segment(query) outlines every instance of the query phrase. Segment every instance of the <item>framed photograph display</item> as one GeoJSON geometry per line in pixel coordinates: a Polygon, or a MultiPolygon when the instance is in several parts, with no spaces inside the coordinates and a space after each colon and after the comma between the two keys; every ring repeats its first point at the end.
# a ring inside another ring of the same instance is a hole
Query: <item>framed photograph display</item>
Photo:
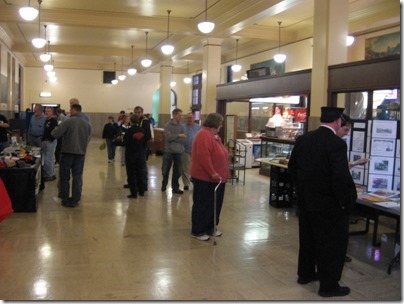
{"type": "Polygon", "coordinates": [[[372,138],[371,143],[371,155],[374,156],[394,157],[395,153],[394,154],[395,148],[395,139],[385,138],[372,138]]]}
{"type": "Polygon", "coordinates": [[[354,162],[360,159],[365,158],[365,153],[359,152],[351,151],[350,156],[350,162],[354,162]]]}
{"type": "Polygon", "coordinates": [[[351,150],[353,151],[360,152],[365,152],[365,141],[366,135],[365,131],[361,131],[355,130],[352,133],[352,146],[351,150]]]}
{"type": "Polygon", "coordinates": [[[389,120],[374,120],[373,123],[372,133],[372,137],[390,138],[395,139],[397,134],[397,121],[389,120]]]}
{"type": "Polygon", "coordinates": [[[389,175],[369,174],[368,181],[368,191],[374,191],[382,189],[387,190],[391,190],[392,188],[393,180],[393,176],[389,175]]]}
{"type": "Polygon", "coordinates": [[[394,158],[384,157],[374,156],[370,159],[369,172],[372,174],[381,174],[392,175],[393,173],[394,164],[395,160],[394,158]]]}
{"type": "Polygon", "coordinates": [[[352,178],[355,184],[359,184],[363,185],[364,181],[364,173],[365,175],[364,169],[356,168],[355,167],[350,170],[351,172],[352,178]]]}
{"type": "Polygon", "coordinates": [[[355,129],[366,129],[366,121],[360,121],[362,122],[357,121],[359,122],[354,122],[352,128],[355,129]]]}

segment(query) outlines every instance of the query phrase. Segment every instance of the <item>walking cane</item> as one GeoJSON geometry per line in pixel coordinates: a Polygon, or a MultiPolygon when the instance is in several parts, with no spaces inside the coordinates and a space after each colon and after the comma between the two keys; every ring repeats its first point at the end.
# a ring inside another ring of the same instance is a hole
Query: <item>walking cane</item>
{"type": "Polygon", "coordinates": [[[213,232],[214,240],[213,244],[215,247],[216,243],[216,230],[217,232],[216,224],[217,218],[216,220],[216,215],[217,209],[216,211],[217,197],[217,190],[219,187],[222,181],[222,179],[219,175],[219,182],[216,186],[214,190],[214,228],[213,232]]]}

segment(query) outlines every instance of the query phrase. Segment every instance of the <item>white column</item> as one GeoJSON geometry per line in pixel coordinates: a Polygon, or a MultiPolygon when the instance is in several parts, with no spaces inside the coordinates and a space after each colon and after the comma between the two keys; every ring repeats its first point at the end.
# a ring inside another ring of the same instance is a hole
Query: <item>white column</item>
{"type": "Polygon", "coordinates": [[[347,54],[346,37],[348,33],[348,0],[314,0],[314,18],[313,41],[312,79],[311,90],[311,94],[310,117],[321,117],[321,107],[327,105],[328,75],[328,66],[347,62],[347,54]]]}
{"type": "Polygon", "coordinates": [[[224,39],[212,38],[208,38],[203,41],[203,61],[202,84],[202,94],[201,98],[202,106],[201,114],[208,114],[212,112],[216,112],[216,85],[220,83],[221,52],[221,44],[224,39]]]}

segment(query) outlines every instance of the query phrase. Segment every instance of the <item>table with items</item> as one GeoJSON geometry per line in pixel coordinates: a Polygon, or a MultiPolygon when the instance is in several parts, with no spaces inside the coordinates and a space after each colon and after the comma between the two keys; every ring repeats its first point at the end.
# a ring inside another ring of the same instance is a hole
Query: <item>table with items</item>
{"type": "Polygon", "coordinates": [[[280,158],[261,158],[256,160],[264,164],[270,166],[270,174],[269,197],[269,205],[279,208],[286,208],[293,207],[295,202],[296,198],[295,192],[289,178],[288,169],[288,160],[282,157],[280,158]]]}
{"type": "Polygon", "coordinates": [[[8,147],[2,153],[0,157],[0,177],[3,181],[11,201],[14,212],[36,212],[37,208],[37,195],[44,187],[44,183],[42,177],[42,170],[40,148],[8,147]]]}

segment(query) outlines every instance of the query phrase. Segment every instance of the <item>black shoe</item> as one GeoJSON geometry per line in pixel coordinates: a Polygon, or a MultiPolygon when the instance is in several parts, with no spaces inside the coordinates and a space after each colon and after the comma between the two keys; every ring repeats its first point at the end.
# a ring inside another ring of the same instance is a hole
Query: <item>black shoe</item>
{"type": "Polygon", "coordinates": [[[318,281],[319,279],[318,280],[318,275],[316,272],[315,275],[310,277],[299,277],[297,281],[298,284],[304,285],[314,281],[318,281]]]}
{"type": "Polygon", "coordinates": [[[74,203],[70,202],[67,200],[62,200],[62,206],[69,208],[73,208],[78,206],[78,203],[74,203]]]}
{"type": "Polygon", "coordinates": [[[351,262],[352,260],[352,258],[348,256],[345,256],[345,262],[351,262]]]}
{"type": "Polygon", "coordinates": [[[49,176],[43,178],[44,183],[45,182],[50,181],[54,181],[56,178],[56,176],[52,176],[48,177],[49,176]]]}
{"type": "Polygon", "coordinates": [[[137,195],[133,195],[131,194],[126,197],[131,198],[132,198],[136,199],[137,197],[137,195]]]}
{"type": "Polygon", "coordinates": [[[330,291],[319,291],[318,294],[323,297],[340,297],[348,295],[350,293],[350,289],[349,287],[339,286],[336,290],[330,291]]]}
{"type": "Polygon", "coordinates": [[[166,190],[166,186],[162,186],[161,189],[162,192],[165,192],[166,190]]]}
{"type": "Polygon", "coordinates": [[[144,195],[144,191],[140,191],[138,192],[139,196],[143,197],[144,195]]]}
{"type": "Polygon", "coordinates": [[[184,190],[189,190],[189,186],[184,186],[184,190]]]}
{"type": "Polygon", "coordinates": [[[179,190],[173,190],[173,193],[178,194],[183,194],[184,192],[184,191],[177,189],[179,190]]]}
{"type": "Polygon", "coordinates": [[[124,184],[123,188],[129,188],[129,185],[128,184],[124,184]]]}

